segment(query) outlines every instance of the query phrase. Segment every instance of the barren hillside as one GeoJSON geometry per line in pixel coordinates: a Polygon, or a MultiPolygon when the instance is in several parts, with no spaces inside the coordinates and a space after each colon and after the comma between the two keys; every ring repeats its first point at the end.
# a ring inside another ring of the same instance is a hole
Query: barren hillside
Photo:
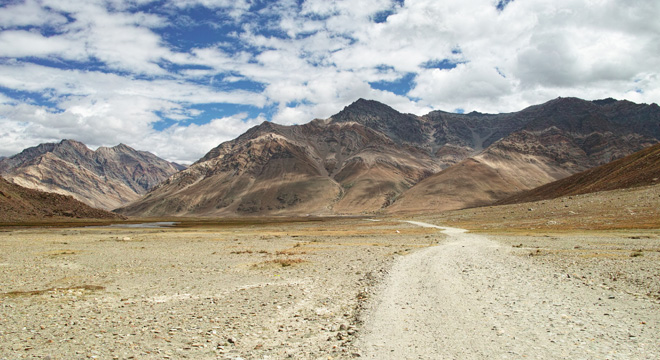
{"type": "Polygon", "coordinates": [[[72,140],[64,140],[59,143],[47,143],[26,149],[18,154],[0,161],[0,174],[9,181],[25,187],[51,192],[69,195],[91,206],[108,210],[113,209],[138,198],[154,186],[181,169],[180,166],[163,160],[148,152],[137,151],[125,145],[121,144],[111,148],[103,147],[93,151],[83,144],[72,140]]]}
{"type": "Polygon", "coordinates": [[[515,194],[628,155],[658,142],[660,135],[656,130],[660,124],[660,108],[656,105],[646,105],[614,100],[588,101],[572,98],[560,98],[516,113],[502,114],[453,114],[437,111],[421,117],[410,114],[403,114],[382,103],[360,99],[328,119],[316,120],[304,125],[284,126],[266,122],[249,130],[237,139],[220,144],[188,169],[173,176],[141,199],[118,210],[123,214],[143,216],[190,215],[214,216],[336,214],[355,214],[388,212],[441,211],[489,204],[515,194]]]}
{"type": "Polygon", "coordinates": [[[63,218],[82,218],[105,219],[119,219],[120,217],[116,214],[102,210],[93,208],[76,200],[70,196],[44,192],[37,190],[25,188],[8,182],[0,177],[0,222],[30,221],[63,218]]]}

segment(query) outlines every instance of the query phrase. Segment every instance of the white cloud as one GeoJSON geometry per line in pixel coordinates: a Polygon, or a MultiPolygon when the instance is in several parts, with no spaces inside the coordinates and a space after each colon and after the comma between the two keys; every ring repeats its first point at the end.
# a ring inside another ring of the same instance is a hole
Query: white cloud
{"type": "MultiPolygon", "coordinates": [[[[25,102],[18,102],[5,96],[0,97],[0,119],[13,135],[5,134],[4,155],[10,155],[39,142],[70,138],[81,141],[91,146],[112,145],[121,142],[136,146],[159,134],[151,126],[161,120],[157,112],[177,121],[189,119],[200,114],[199,110],[187,110],[185,104],[224,103],[255,105],[259,107],[265,105],[265,99],[262,95],[241,91],[219,92],[207,87],[184,83],[174,80],[136,80],[112,74],[67,70],[60,70],[37,65],[23,64],[20,68],[13,66],[0,66],[0,86],[13,88],[18,90],[41,93],[50,101],[58,104],[56,109],[25,102]],[[28,138],[19,140],[18,134],[28,138]]],[[[194,161],[199,153],[208,151],[211,147],[195,138],[190,138],[188,147],[199,149],[185,153],[162,152],[176,157],[179,161],[194,161]]],[[[225,134],[231,133],[235,136],[241,134],[230,132],[239,125],[232,125],[218,136],[208,132],[207,138],[227,140],[225,134]]],[[[196,134],[180,130],[165,132],[157,138],[162,139],[167,134],[196,134]]],[[[218,120],[213,127],[202,127],[213,131],[224,120],[218,120]]],[[[161,147],[174,144],[173,140],[166,140],[161,147]]],[[[175,125],[173,129],[185,128],[185,125],[175,125]]],[[[246,119],[247,125],[252,123],[246,119]]]]}
{"type": "Polygon", "coordinates": [[[158,156],[183,164],[188,164],[200,158],[213,148],[223,142],[233,139],[246,131],[250,128],[259,124],[267,119],[260,117],[251,120],[246,114],[238,114],[230,117],[215,119],[204,125],[192,124],[188,126],[175,125],[161,132],[153,131],[143,138],[134,142],[134,146],[140,149],[148,149],[158,156]]]}
{"type": "Polygon", "coordinates": [[[613,97],[648,103],[660,101],[660,1],[646,0],[625,3],[615,0],[558,0],[512,1],[500,12],[494,0],[408,0],[402,3],[393,0],[337,1],[316,0],[264,2],[217,0],[172,0],[165,3],[149,0],[25,0],[0,8],[0,80],[0,87],[20,92],[0,95],[0,114],[3,156],[43,140],[70,137],[102,146],[122,142],[181,161],[193,161],[210,148],[264,119],[240,114],[219,117],[205,125],[188,124],[190,119],[202,115],[196,106],[210,103],[231,104],[273,108],[272,120],[283,124],[304,123],[312,119],[328,117],[359,97],[382,101],[401,111],[422,114],[432,109],[492,112],[513,111],[560,96],[576,96],[589,99],[613,97]],[[203,20],[214,31],[232,28],[221,40],[203,42],[189,50],[174,45],[178,32],[197,25],[196,19],[174,22],[180,12],[206,6],[209,16],[218,15],[218,22],[203,20]],[[374,89],[369,82],[395,82],[410,74],[415,76],[407,95],[374,89]],[[176,123],[161,133],[153,129],[153,125],[165,117],[176,123]],[[426,64],[443,61],[457,65],[449,69],[428,69],[426,64]],[[32,65],[33,56],[56,65],[32,65]],[[76,69],[85,62],[93,62],[94,69],[76,69]],[[143,11],[144,4],[158,6],[158,11],[143,11]],[[373,18],[387,14],[387,22],[375,23],[373,18]]]}
{"type": "MultiPolygon", "coordinates": [[[[136,73],[165,75],[166,71],[157,64],[164,59],[181,59],[164,45],[161,38],[150,29],[166,26],[166,19],[156,15],[140,12],[133,13],[129,12],[111,11],[105,1],[93,0],[83,2],[66,0],[43,0],[41,3],[30,1],[0,10],[0,19],[7,19],[6,26],[51,25],[53,34],[47,36],[34,31],[13,31],[7,30],[0,34],[0,56],[21,58],[26,57],[59,57],[63,59],[80,61],[97,60],[103,62],[108,68],[136,73]],[[70,16],[74,21],[68,21],[63,14],[70,16]]],[[[127,2],[115,1],[117,8],[127,7],[127,2]]]]}
{"type": "Polygon", "coordinates": [[[66,17],[60,14],[54,13],[46,10],[40,5],[38,1],[32,0],[27,0],[23,2],[18,2],[0,8],[0,28],[8,28],[20,26],[58,25],[66,23],[67,21],[66,17]]]}
{"type": "MultiPolygon", "coordinates": [[[[626,4],[605,0],[596,3],[582,0],[542,1],[513,1],[499,14],[484,1],[469,0],[461,2],[409,1],[398,15],[391,17],[393,26],[401,27],[393,33],[403,34],[410,33],[413,28],[428,26],[429,42],[445,43],[460,48],[462,60],[468,62],[451,70],[420,70],[416,79],[417,84],[410,94],[430,106],[447,109],[458,108],[493,112],[518,110],[526,106],[560,96],[576,95],[580,97],[609,96],[624,98],[640,98],[640,94],[630,91],[639,75],[646,73],[657,73],[660,50],[658,43],[658,22],[650,19],[660,14],[658,3],[653,1],[626,4]],[[406,24],[395,24],[399,17],[407,19],[406,24]],[[431,18],[437,25],[432,31],[431,18]],[[498,71],[507,78],[496,76],[498,71]]],[[[654,89],[645,85],[641,96],[647,103],[660,100],[649,96],[654,89]]]]}
{"type": "Polygon", "coordinates": [[[43,93],[66,107],[71,99],[78,97],[87,98],[95,102],[99,101],[104,102],[114,97],[143,98],[168,101],[174,103],[188,103],[192,104],[209,103],[227,103],[252,105],[260,107],[264,105],[266,100],[263,95],[240,90],[226,91],[218,91],[209,87],[173,80],[164,79],[152,80],[139,80],[114,74],[73,70],[63,70],[37,65],[22,63],[23,64],[0,65],[0,86],[25,91],[43,93]]]}
{"type": "Polygon", "coordinates": [[[451,110],[458,108],[469,108],[479,102],[485,102],[496,103],[499,98],[510,94],[513,90],[511,82],[498,73],[496,69],[491,67],[487,64],[472,63],[460,64],[455,68],[450,70],[428,69],[421,71],[415,88],[410,92],[411,96],[426,99],[433,99],[428,105],[442,106],[446,109],[451,110]]]}
{"type": "Polygon", "coordinates": [[[77,44],[62,36],[45,37],[38,33],[27,31],[5,31],[0,34],[0,57],[50,57],[57,56],[65,59],[78,60],[85,56],[83,51],[75,45],[77,44]]]}

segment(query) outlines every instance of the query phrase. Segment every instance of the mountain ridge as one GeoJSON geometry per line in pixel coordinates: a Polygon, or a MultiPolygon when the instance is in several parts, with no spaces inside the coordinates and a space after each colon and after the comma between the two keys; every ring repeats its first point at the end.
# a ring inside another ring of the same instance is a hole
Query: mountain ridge
{"type": "Polygon", "coordinates": [[[186,215],[231,216],[273,214],[351,214],[421,210],[435,211],[483,205],[627,155],[659,141],[660,107],[606,99],[595,102],[572,98],[559,98],[517,112],[501,114],[456,114],[438,111],[421,116],[401,113],[386,105],[372,100],[359,99],[328,119],[317,119],[302,125],[286,126],[265,122],[250,129],[235,139],[220,144],[186,170],[168,179],[141,199],[118,210],[127,215],[186,215]]]}
{"type": "Polygon", "coordinates": [[[654,127],[660,127],[660,107],[616,101],[599,104],[575,98],[558,98],[543,104],[533,106],[512,115],[531,118],[521,128],[498,140],[478,154],[471,157],[469,163],[456,163],[461,166],[439,172],[417,184],[387,210],[391,213],[402,211],[415,212],[428,210],[443,211],[488,205],[520,192],[548,183],[628,155],[658,142],[654,127]],[[624,126],[626,119],[632,119],[634,123],[630,126],[624,126]],[[639,117],[650,110],[652,114],[639,117]]]}
{"type": "Polygon", "coordinates": [[[91,206],[111,210],[136,199],[153,187],[177,171],[178,167],[148,152],[135,150],[123,143],[112,147],[100,147],[96,150],[91,150],[84,144],[75,140],[65,139],[57,143],[46,143],[28,148],[13,156],[0,160],[0,174],[8,180],[19,185],[29,188],[69,195],[91,206]]]}

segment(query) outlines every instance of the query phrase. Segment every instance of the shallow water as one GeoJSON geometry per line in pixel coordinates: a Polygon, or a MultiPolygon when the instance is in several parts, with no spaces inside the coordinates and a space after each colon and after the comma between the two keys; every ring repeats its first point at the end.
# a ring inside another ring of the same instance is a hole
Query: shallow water
{"type": "Polygon", "coordinates": [[[127,224],[113,224],[105,226],[90,226],[93,228],[166,228],[175,226],[179,222],[147,222],[149,223],[127,224]]]}

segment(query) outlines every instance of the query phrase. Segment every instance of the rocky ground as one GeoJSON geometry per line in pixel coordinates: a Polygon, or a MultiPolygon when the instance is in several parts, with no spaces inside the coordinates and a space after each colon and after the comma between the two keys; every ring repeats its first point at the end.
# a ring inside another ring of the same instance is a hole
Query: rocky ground
{"type": "Polygon", "coordinates": [[[565,277],[577,279],[588,286],[601,288],[660,303],[660,230],[620,230],[618,231],[597,231],[508,236],[502,235],[488,237],[512,248],[512,253],[517,256],[530,258],[533,263],[552,269],[565,277]]]}
{"type": "Polygon", "coordinates": [[[473,230],[462,238],[448,237],[439,230],[390,219],[317,219],[305,222],[277,221],[189,222],[175,228],[54,228],[0,229],[0,359],[34,358],[67,359],[71,358],[320,359],[379,358],[385,359],[490,358],[653,358],[659,351],[657,337],[660,326],[660,198],[658,186],[605,194],[587,195],[534,203],[465,210],[440,215],[415,217],[418,221],[473,230]]]}
{"type": "Polygon", "coordinates": [[[0,232],[0,359],[33,358],[51,359],[102,358],[284,359],[351,358],[357,350],[351,345],[359,332],[359,309],[369,298],[371,290],[393,261],[416,249],[436,243],[444,237],[435,229],[426,229],[398,222],[351,220],[253,225],[201,226],[181,229],[144,229],[100,228],[15,230],[0,232]]]}

